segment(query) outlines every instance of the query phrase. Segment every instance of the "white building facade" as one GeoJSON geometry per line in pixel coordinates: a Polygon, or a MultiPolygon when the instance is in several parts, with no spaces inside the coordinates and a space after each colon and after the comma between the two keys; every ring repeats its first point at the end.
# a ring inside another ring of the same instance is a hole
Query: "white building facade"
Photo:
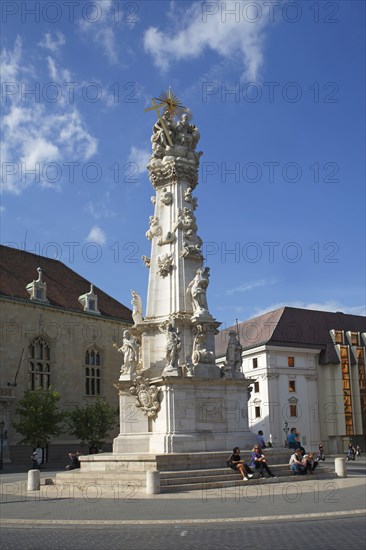
{"type": "MultiPolygon", "coordinates": [[[[357,443],[365,450],[366,412],[365,358],[366,332],[366,321],[365,317],[336,313],[312,311],[286,307],[239,324],[236,328],[242,347],[242,369],[245,376],[254,380],[248,405],[249,427],[255,433],[262,429],[266,441],[276,447],[284,446],[289,430],[294,427],[300,435],[301,444],[307,449],[316,451],[321,441],[328,453],[344,452],[349,442],[357,443]]],[[[217,337],[217,361],[220,366],[225,364],[225,343],[231,327],[221,332],[217,337]]]]}

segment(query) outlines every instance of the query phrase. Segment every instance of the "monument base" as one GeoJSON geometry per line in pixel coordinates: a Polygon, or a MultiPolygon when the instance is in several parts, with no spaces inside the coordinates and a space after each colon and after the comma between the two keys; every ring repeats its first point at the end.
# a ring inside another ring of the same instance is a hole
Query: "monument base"
{"type": "Polygon", "coordinates": [[[113,444],[113,453],[185,453],[221,451],[225,449],[231,450],[234,446],[250,449],[256,442],[256,436],[249,431],[247,413],[248,386],[254,382],[250,379],[231,380],[227,379],[204,379],[185,377],[151,379],[150,386],[159,403],[158,411],[149,410],[146,387],[142,395],[130,394],[131,384],[121,380],[114,385],[119,389],[120,407],[120,420],[121,432],[113,444]]]}

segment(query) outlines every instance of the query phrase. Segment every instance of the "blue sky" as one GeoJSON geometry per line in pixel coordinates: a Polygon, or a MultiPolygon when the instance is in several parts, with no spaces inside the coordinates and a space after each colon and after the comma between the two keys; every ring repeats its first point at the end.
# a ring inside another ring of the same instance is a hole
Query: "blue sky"
{"type": "Polygon", "coordinates": [[[58,258],[124,304],[130,305],[130,289],[138,290],[145,302],[148,274],[140,255],[150,255],[150,242],[144,237],[153,208],[150,199],[153,193],[146,171],[154,114],[143,112],[153,97],[170,86],[191,110],[202,137],[198,147],[202,152],[196,216],[207,264],[212,268],[208,296],[211,313],[226,326],[283,305],[365,314],[365,115],[364,2],[355,1],[327,2],[179,2],[153,1],[122,2],[96,1],[74,3],[55,2],[2,2],[2,220],[1,243],[58,258]]]}

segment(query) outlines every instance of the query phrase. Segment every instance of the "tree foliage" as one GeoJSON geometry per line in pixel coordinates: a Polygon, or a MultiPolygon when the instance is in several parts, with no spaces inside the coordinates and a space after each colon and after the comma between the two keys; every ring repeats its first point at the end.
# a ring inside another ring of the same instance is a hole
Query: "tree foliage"
{"type": "Polygon", "coordinates": [[[18,402],[15,411],[18,419],[12,423],[14,427],[24,438],[18,443],[26,445],[29,444],[36,448],[37,444],[44,448],[50,440],[63,432],[63,421],[66,414],[58,409],[58,403],[61,397],[59,393],[50,388],[46,390],[39,388],[35,390],[27,390],[24,394],[23,399],[18,402]]]}
{"type": "Polygon", "coordinates": [[[95,451],[103,446],[107,437],[109,432],[114,428],[117,422],[118,410],[102,399],[97,399],[94,403],[81,407],[77,407],[68,413],[69,433],[79,439],[82,445],[88,445],[89,449],[94,449],[95,451]]]}

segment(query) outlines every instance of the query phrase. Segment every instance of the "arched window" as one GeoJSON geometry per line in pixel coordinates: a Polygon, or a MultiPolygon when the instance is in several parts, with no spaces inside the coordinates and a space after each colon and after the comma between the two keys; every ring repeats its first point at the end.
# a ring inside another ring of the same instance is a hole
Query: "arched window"
{"type": "Polygon", "coordinates": [[[101,353],[97,350],[92,348],[85,351],[85,395],[96,396],[101,395],[101,353]]]}
{"type": "Polygon", "coordinates": [[[29,389],[34,390],[40,387],[44,389],[48,389],[50,385],[50,348],[48,342],[43,337],[39,336],[32,341],[29,346],[29,351],[28,384],[29,389]]]}

